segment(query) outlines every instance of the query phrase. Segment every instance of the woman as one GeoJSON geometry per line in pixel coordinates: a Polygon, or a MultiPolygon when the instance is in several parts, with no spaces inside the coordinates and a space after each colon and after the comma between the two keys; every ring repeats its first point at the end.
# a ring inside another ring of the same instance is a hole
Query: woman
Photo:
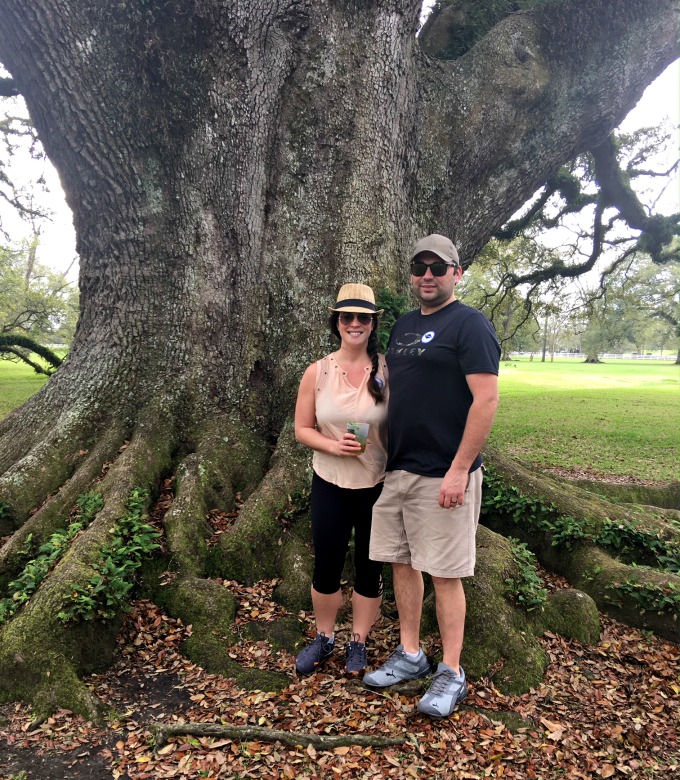
{"type": "Polygon", "coordinates": [[[347,648],[346,673],[358,673],[367,665],[365,642],[380,607],[382,588],[382,564],[368,559],[372,508],[381,491],[386,459],[386,431],[387,393],[385,360],[377,351],[378,316],[384,310],[377,310],[372,289],[364,284],[346,284],[341,287],[335,307],[331,307],[330,330],[340,341],[340,348],[308,367],[300,383],[295,414],[295,435],[298,441],[314,450],[311,507],[315,562],[311,592],[317,631],[315,639],[300,652],[296,660],[298,674],[310,674],[331,657],[334,649],[336,616],[342,601],[340,581],[352,530],[355,534],[355,563],[356,575],[352,600],[352,639],[347,648]],[[368,435],[364,449],[354,433],[347,432],[348,423],[368,423],[368,435]]]}

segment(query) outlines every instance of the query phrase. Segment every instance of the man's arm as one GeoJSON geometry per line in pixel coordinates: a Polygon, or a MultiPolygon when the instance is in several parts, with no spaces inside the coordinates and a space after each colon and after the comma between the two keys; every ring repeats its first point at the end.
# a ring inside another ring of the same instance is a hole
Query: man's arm
{"type": "Polygon", "coordinates": [[[494,374],[484,373],[466,375],[466,380],[473,397],[473,401],[468,413],[465,429],[460,445],[449,470],[443,479],[439,496],[439,504],[444,508],[463,504],[465,491],[468,483],[469,469],[484,445],[489,434],[499,401],[498,390],[498,377],[494,374]]]}

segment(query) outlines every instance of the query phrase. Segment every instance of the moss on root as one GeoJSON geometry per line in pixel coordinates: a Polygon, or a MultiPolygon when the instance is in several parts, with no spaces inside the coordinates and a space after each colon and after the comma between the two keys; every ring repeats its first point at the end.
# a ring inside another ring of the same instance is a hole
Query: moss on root
{"type": "Polygon", "coordinates": [[[101,712],[98,701],[80,679],[81,676],[103,671],[112,663],[116,646],[116,638],[121,626],[120,621],[83,623],[75,626],[56,626],[40,609],[37,613],[19,616],[0,629],[0,700],[8,701],[23,700],[31,703],[38,718],[47,717],[58,708],[67,708],[91,721],[99,721],[101,712]]]}
{"type": "Polygon", "coordinates": [[[110,431],[93,449],[77,472],[61,490],[52,496],[17,530],[0,550],[0,588],[16,575],[23,564],[20,552],[25,546],[30,534],[32,547],[36,548],[46,541],[53,533],[66,526],[69,514],[80,496],[87,492],[95,480],[101,473],[103,465],[113,457],[123,441],[119,432],[110,431]]]}
{"type": "Polygon", "coordinates": [[[550,594],[542,613],[537,616],[537,625],[543,629],[555,632],[569,639],[573,639],[585,644],[592,644],[598,641],[601,633],[601,626],[597,606],[592,598],[581,590],[571,589],[564,589],[550,594]]]}
{"type": "Polygon", "coordinates": [[[464,580],[467,603],[466,634],[461,662],[472,678],[483,677],[501,658],[503,662],[501,670],[494,680],[501,691],[511,694],[523,692],[540,683],[548,664],[549,659],[535,638],[535,629],[532,619],[521,609],[514,606],[504,597],[505,579],[513,573],[512,547],[508,540],[480,526],[477,535],[477,564],[475,577],[464,580]]]}
{"type": "Polygon", "coordinates": [[[135,488],[152,489],[157,485],[161,474],[169,468],[173,439],[167,428],[159,424],[158,415],[153,414],[140,423],[130,445],[121,452],[97,488],[106,502],[91,524],[73,539],[68,549],[31,598],[0,630],[0,697],[7,699],[26,699],[44,716],[60,705],[91,719],[96,717],[97,703],[78,677],[105,669],[111,663],[121,622],[120,617],[104,622],[94,620],[63,623],[60,616],[76,587],[86,587],[93,574],[93,566],[100,561],[103,550],[112,540],[117,521],[125,514],[129,495],[135,488]]]}
{"type": "Polygon", "coordinates": [[[650,485],[628,484],[594,482],[586,480],[574,480],[573,484],[614,503],[643,505],[671,509],[680,510],[680,483],[676,482],[660,485],[650,485]]]}
{"type": "MultiPolygon", "coordinates": [[[[492,464],[505,483],[518,490],[519,494],[552,506],[556,529],[562,519],[572,527],[571,539],[536,524],[535,509],[528,503],[524,509],[520,500],[512,512],[486,508],[483,518],[485,524],[501,534],[511,534],[527,544],[546,568],[564,576],[573,585],[590,595],[599,609],[633,626],[652,630],[674,642],[678,636],[680,578],[677,574],[625,564],[594,543],[606,528],[616,528],[616,523],[646,533],[653,540],[663,540],[672,546],[680,540],[676,511],[642,506],[613,504],[584,490],[529,471],[518,464],[495,453],[492,464]],[[655,602],[661,608],[650,608],[655,602]]],[[[647,560],[645,549],[638,552],[638,560],[647,560]]]]}
{"type": "Polygon", "coordinates": [[[275,649],[283,649],[295,654],[304,642],[304,625],[297,617],[287,616],[274,621],[260,622],[255,621],[247,624],[243,627],[242,632],[244,637],[253,641],[267,640],[275,649]]]}
{"type": "Polygon", "coordinates": [[[275,600],[292,612],[312,609],[311,588],[314,564],[311,548],[311,528],[309,515],[305,515],[296,522],[291,531],[285,538],[280,558],[280,572],[282,581],[275,590],[273,596],[275,600]]]}
{"type": "Polygon", "coordinates": [[[281,690],[290,683],[290,678],[278,673],[245,668],[229,657],[229,648],[237,640],[232,630],[236,606],[233,594],[214,580],[194,578],[184,578],[163,589],[164,594],[157,602],[192,628],[191,636],[181,645],[183,654],[209,672],[233,678],[244,688],[274,691],[281,690]]]}
{"type": "Polygon", "coordinates": [[[680,578],[674,575],[640,567],[632,567],[618,561],[599,549],[592,547],[583,547],[574,551],[570,558],[571,577],[577,586],[589,594],[600,607],[617,619],[629,625],[652,631],[676,643],[680,634],[680,578]],[[652,591],[658,589],[660,594],[667,592],[677,594],[674,607],[669,607],[661,611],[647,607],[633,596],[636,586],[649,587],[652,591]],[[623,590],[619,592],[619,586],[623,586],[623,590]]]}
{"type": "Polygon", "coordinates": [[[180,465],[176,473],[175,499],[164,520],[167,541],[173,556],[173,568],[190,576],[199,577],[205,575],[208,559],[207,540],[212,532],[206,520],[209,510],[214,508],[230,510],[234,508],[236,494],[249,495],[260,480],[265,468],[267,450],[263,440],[235,421],[219,418],[211,426],[210,430],[201,436],[197,451],[188,456],[180,465]]]}
{"type": "Polygon", "coordinates": [[[237,521],[231,533],[223,535],[211,558],[211,573],[217,575],[249,583],[274,575],[278,569],[281,549],[280,541],[284,532],[281,516],[291,509],[291,501],[295,495],[304,493],[308,486],[309,478],[308,469],[309,455],[294,439],[292,421],[288,421],[279,438],[275,455],[268,471],[257,489],[247,500],[241,510],[237,521]]]}
{"type": "Polygon", "coordinates": [[[90,434],[89,421],[83,421],[68,431],[56,432],[0,476],[0,501],[11,509],[7,516],[11,531],[19,528],[30,515],[32,510],[69,481],[83,463],[90,448],[91,442],[85,430],[90,434]]]}

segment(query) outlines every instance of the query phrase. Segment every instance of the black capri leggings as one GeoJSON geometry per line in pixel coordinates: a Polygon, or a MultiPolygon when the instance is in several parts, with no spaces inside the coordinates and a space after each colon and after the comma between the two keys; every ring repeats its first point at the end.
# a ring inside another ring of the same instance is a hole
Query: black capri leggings
{"type": "Polygon", "coordinates": [[[359,489],[342,488],[326,481],[314,473],[312,482],[311,503],[312,527],[315,556],[313,586],[317,592],[324,594],[335,594],[340,588],[341,577],[352,531],[355,531],[355,564],[356,576],[353,590],[362,596],[370,598],[378,597],[382,591],[382,562],[371,561],[368,557],[372,515],[372,507],[382,491],[382,482],[371,488],[359,489]]]}

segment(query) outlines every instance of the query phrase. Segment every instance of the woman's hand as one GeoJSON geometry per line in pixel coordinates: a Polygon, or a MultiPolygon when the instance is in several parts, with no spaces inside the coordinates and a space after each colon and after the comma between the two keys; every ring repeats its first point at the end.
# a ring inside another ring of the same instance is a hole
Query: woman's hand
{"type": "Polygon", "coordinates": [[[347,456],[353,457],[361,454],[361,444],[356,440],[356,436],[351,433],[345,433],[342,438],[334,443],[337,451],[332,454],[342,457],[347,456]]]}

